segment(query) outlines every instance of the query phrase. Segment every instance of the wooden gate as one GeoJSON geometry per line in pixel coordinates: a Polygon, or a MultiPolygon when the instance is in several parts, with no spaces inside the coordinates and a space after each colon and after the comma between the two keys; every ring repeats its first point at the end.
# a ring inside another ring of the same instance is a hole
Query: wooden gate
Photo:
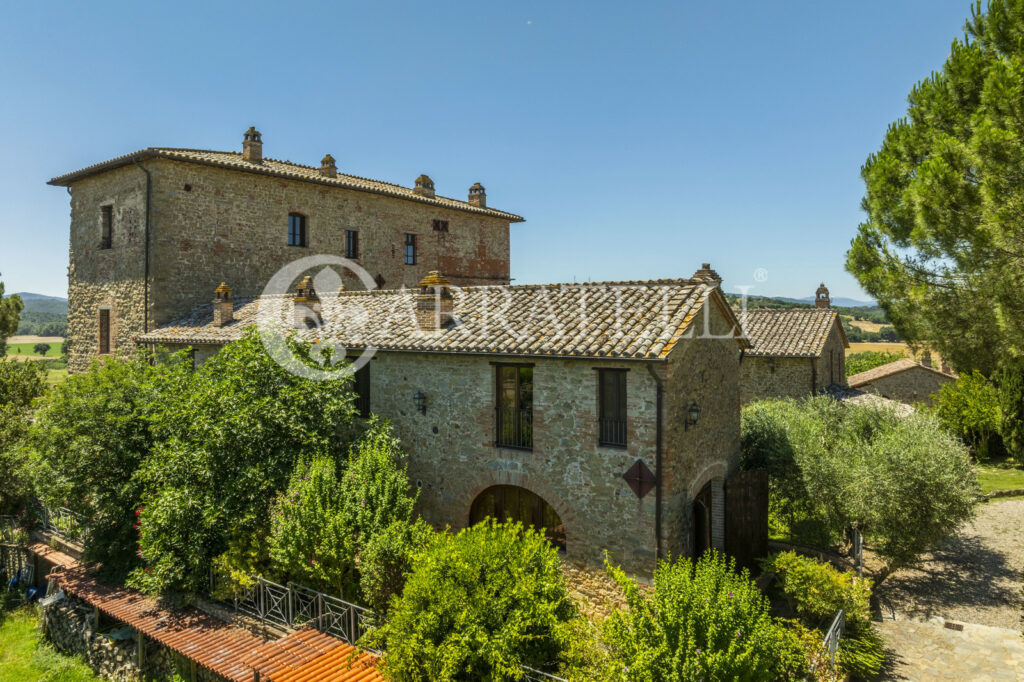
{"type": "Polygon", "coordinates": [[[738,566],[756,570],[756,559],[766,556],[768,552],[768,476],[766,470],[752,470],[741,472],[725,481],[725,545],[726,553],[734,557],[738,566]]]}

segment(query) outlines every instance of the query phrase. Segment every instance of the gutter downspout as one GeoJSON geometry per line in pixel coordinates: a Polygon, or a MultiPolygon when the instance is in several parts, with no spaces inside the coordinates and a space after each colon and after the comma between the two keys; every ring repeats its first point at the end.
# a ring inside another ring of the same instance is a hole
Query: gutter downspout
{"type": "Polygon", "coordinates": [[[663,398],[664,392],[663,383],[656,373],[652,364],[648,363],[646,367],[656,384],[656,433],[655,456],[655,523],[656,545],[656,557],[658,561],[663,558],[662,545],[662,498],[663,494],[662,475],[663,398]]]}
{"type": "Polygon", "coordinates": [[[141,170],[146,174],[146,199],[145,214],[144,237],[144,299],[143,334],[148,333],[149,309],[149,290],[150,268],[150,217],[151,195],[151,176],[150,171],[140,164],[136,158],[132,158],[132,162],[141,170]]]}

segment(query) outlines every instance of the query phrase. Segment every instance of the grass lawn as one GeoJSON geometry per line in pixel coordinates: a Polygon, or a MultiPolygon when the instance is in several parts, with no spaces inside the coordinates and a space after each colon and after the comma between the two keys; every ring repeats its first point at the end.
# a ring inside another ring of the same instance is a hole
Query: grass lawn
{"type": "Polygon", "coordinates": [[[1013,460],[992,460],[985,463],[977,465],[978,478],[983,492],[987,493],[996,490],[1024,489],[1024,469],[1013,460]]]}
{"type": "Polygon", "coordinates": [[[49,682],[89,682],[102,680],[81,660],[60,654],[46,643],[40,641],[40,637],[36,630],[38,619],[35,607],[23,607],[4,613],[0,611],[0,682],[28,682],[45,680],[49,682]]]}
{"type": "Polygon", "coordinates": [[[7,355],[20,355],[41,358],[41,357],[56,358],[61,356],[61,343],[49,343],[50,348],[44,357],[39,355],[33,350],[34,343],[29,343],[8,344],[7,348],[7,355]]]}
{"type": "Polygon", "coordinates": [[[68,371],[65,367],[64,369],[50,369],[47,374],[46,381],[48,386],[52,386],[62,382],[68,377],[68,371]]]}

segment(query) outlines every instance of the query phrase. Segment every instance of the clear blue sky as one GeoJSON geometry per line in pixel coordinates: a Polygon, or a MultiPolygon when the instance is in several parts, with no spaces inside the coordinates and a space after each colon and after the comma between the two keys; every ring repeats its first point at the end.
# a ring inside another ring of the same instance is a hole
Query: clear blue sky
{"type": "Polygon", "coordinates": [[[8,3],[0,30],[0,272],[8,290],[66,295],[69,203],[65,190],[44,185],[49,177],[143,147],[166,146],[240,150],[241,134],[252,123],[263,132],[265,155],[314,165],[330,151],[343,171],[409,185],[421,171],[432,175],[440,194],[462,198],[473,181],[486,184],[489,204],[524,215],[528,222],[512,226],[512,276],[521,283],[687,276],[707,260],[725,277],[727,289],[750,283],[757,294],[808,297],[823,279],[837,296],[865,297],[844,267],[844,254],[861,218],[859,166],[878,147],[888,124],[903,114],[911,85],[941,66],[970,9],[970,0],[863,0],[859,2],[502,2],[163,3],[135,2],[8,3]],[[758,267],[767,272],[767,281],[754,282],[758,267]]]}

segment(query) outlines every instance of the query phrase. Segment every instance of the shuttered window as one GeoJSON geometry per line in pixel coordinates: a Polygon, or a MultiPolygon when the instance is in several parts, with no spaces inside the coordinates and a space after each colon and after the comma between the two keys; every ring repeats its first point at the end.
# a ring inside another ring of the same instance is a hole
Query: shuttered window
{"type": "Polygon", "coordinates": [[[99,312],[99,354],[109,354],[111,351],[111,336],[110,313],[110,309],[101,309],[99,312]]]}

